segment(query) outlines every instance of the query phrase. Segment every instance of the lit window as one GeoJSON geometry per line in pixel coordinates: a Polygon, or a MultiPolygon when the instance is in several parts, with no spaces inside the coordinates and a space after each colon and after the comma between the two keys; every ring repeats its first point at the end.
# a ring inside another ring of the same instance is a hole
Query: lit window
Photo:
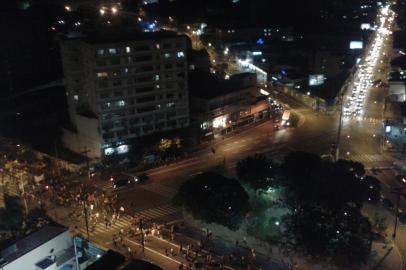
{"type": "Polygon", "coordinates": [[[115,48],[109,48],[109,53],[112,54],[116,54],[117,53],[117,49],[115,48]]]}
{"type": "Polygon", "coordinates": [[[97,51],[97,55],[104,55],[104,49],[98,49],[97,51]]]}
{"type": "Polygon", "coordinates": [[[128,45],[126,48],[126,53],[130,53],[131,51],[131,49],[128,45]]]}
{"type": "Polygon", "coordinates": [[[108,77],[108,73],[106,72],[98,72],[97,75],[98,78],[108,77]]]}
{"type": "Polygon", "coordinates": [[[79,99],[78,95],[74,95],[73,98],[74,96],[74,100],[78,101],[79,99]]]}
{"type": "Polygon", "coordinates": [[[170,102],[165,105],[167,106],[165,107],[170,108],[175,106],[175,103],[174,102],[170,102]]]}
{"type": "Polygon", "coordinates": [[[156,44],[156,49],[160,49],[160,44],[156,44]]]}
{"type": "Polygon", "coordinates": [[[158,85],[157,83],[156,88],[159,89],[160,87],[159,83],[158,85]]]}
{"type": "Polygon", "coordinates": [[[130,72],[129,71],[129,69],[128,68],[124,68],[123,72],[126,73],[130,72]]]}
{"type": "Polygon", "coordinates": [[[125,101],[124,100],[120,100],[116,102],[117,106],[121,107],[125,106],[125,101]]]}
{"type": "Polygon", "coordinates": [[[177,57],[179,58],[183,58],[185,56],[183,51],[179,51],[178,53],[177,51],[177,57]]]}
{"type": "Polygon", "coordinates": [[[155,75],[155,79],[157,82],[160,78],[160,76],[159,75],[155,75]]]}
{"type": "Polygon", "coordinates": [[[166,58],[170,58],[171,57],[170,53],[165,53],[164,56],[166,58]]]}

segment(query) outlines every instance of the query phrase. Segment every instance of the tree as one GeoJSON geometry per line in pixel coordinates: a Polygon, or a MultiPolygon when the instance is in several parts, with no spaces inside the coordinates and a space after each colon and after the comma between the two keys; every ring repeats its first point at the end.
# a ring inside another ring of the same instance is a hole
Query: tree
{"type": "Polygon", "coordinates": [[[49,223],[51,221],[47,214],[45,210],[40,208],[34,208],[29,211],[26,217],[26,226],[28,231],[35,230],[36,230],[41,227],[45,224],[49,223]]]}
{"type": "Polygon", "coordinates": [[[380,181],[376,178],[372,176],[364,176],[362,180],[363,187],[363,191],[362,195],[365,201],[367,201],[370,203],[375,203],[379,202],[380,199],[381,189],[380,181]]]}
{"type": "Polygon", "coordinates": [[[164,152],[169,151],[169,150],[172,146],[172,140],[170,139],[164,138],[160,140],[158,145],[158,149],[160,152],[164,152]]]}
{"type": "Polygon", "coordinates": [[[174,155],[176,155],[178,151],[182,148],[182,139],[178,137],[174,137],[173,139],[165,138],[161,139],[156,146],[157,152],[163,157],[174,155]]]}
{"type": "Polygon", "coordinates": [[[183,207],[192,214],[194,218],[202,220],[209,223],[217,223],[225,226],[232,230],[237,230],[240,224],[250,209],[250,207],[248,195],[239,182],[233,179],[227,178],[215,173],[209,172],[205,172],[194,177],[183,184],[174,198],[174,203],[183,207]]]}
{"type": "MultiPolygon", "coordinates": [[[[362,164],[356,162],[341,160],[334,162],[327,160],[322,160],[318,155],[302,152],[293,152],[286,157],[280,171],[281,175],[278,183],[284,191],[283,203],[289,211],[283,218],[282,247],[286,250],[293,250],[310,256],[334,259],[337,264],[344,264],[348,267],[358,264],[366,260],[370,252],[371,245],[370,236],[370,223],[361,213],[362,204],[367,202],[370,195],[369,185],[376,185],[375,180],[368,177],[363,178],[364,170],[362,164]]],[[[379,192],[379,188],[374,188],[375,192],[379,192]]]]}
{"type": "Polygon", "coordinates": [[[5,204],[5,208],[1,209],[0,210],[0,229],[8,230],[15,234],[19,233],[21,230],[23,223],[24,212],[23,208],[21,204],[21,200],[17,197],[14,197],[6,195],[4,197],[5,204]]]}
{"type": "Polygon", "coordinates": [[[237,163],[236,171],[238,179],[239,179],[247,184],[255,190],[268,189],[271,183],[271,178],[273,175],[273,166],[271,162],[263,155],[258,154],[253,156],[245,158],[237,163]]]}

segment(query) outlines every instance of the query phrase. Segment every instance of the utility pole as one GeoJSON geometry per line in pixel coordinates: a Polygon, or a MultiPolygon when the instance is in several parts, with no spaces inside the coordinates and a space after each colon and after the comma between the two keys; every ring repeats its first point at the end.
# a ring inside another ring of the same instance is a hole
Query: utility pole
{"type": "Polygon", "coordinates": [[[87,201],[88,193],[86,187],[86,185],[84,185],[81,189],[80,195],[80,199],[83,204],[83,211],[85,222],[87,236],[87,240],[88,242],[90,238],[89,233],[88,213],[87,205],[87,201]]]}
{"type": "Polygon", "coordinates": [[[390,192],[397,195],[396,203],[395,216],[394,230],[392,236],[394,240],[396,237],[397,228],[398,220],[399,210],[399,206],[400,198],[401,196],[406,197],[406,193],[405,193],[402,191],[406,189],[406,187],[402,187],[398,188],[393,188],[392,192],[390,192]]]}
{"type": "Polygon", "coordinates": [[[88,215],[87,203],[86,198],[84,201],[83,199],[83,203],[84,211],[85,221],[87,236],[87,237],[88,242],[90,238],[89,233],[88,215]]]}

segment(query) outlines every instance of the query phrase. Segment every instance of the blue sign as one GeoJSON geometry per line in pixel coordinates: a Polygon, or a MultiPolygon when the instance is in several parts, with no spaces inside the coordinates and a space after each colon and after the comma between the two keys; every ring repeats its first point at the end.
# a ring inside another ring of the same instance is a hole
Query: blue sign
{"type": "Polygon", "coordinates": [[[261,38],[259,38],[256,42],[256,44],[261,45],[263,45],[265,43],[263,39],[261,38]]]}

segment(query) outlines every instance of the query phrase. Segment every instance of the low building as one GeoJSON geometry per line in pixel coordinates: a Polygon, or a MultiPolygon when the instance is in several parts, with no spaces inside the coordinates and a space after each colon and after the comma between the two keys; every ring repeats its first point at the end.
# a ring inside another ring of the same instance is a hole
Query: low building
{"type": "Polygon", "coordinates": [[[71,236],[69,229],[58,224],[49,224],[21,239],[11,243],[6,243],[4,248],[0,246],[0,269],[5,270],[57,270],[84,269],[95,261],[105,252],[94,247],[90,243],[82,244],[85,242],[80,238],[71,236]]]}
{"type": "Polygon", "coordinates": [[[242,73],[231,76],[229,80],[223,80],[210,73],[193,72],[190,77],[191,100],[192,116],[193,120],[199,123],[202,133],[208,136],[237,126],[244,122],[251,122],[264,117],[264,114],[269,113],[269,106],[266,99],[258,101],[259,91],[257,86],[256,75],[253,73],[242,73]]]}
{"type": "Polygon", "coordinates": [[[48,225],[1,250],[0,261],[0,267],[2,270],[31,269],[39,270],[64,269],[72,269],[76,264],[75,253],[72,238],[69,233],[69,229],[65,227],[54,225],[48,225]]]}
{"type": "Polygon", "coordinates": [[[390,82],[389,80],[389,96],[391,101],[400,102],[405,102],[406,100],[406,85],[405,81],[395,81],[391,80],[390,82]]]}

